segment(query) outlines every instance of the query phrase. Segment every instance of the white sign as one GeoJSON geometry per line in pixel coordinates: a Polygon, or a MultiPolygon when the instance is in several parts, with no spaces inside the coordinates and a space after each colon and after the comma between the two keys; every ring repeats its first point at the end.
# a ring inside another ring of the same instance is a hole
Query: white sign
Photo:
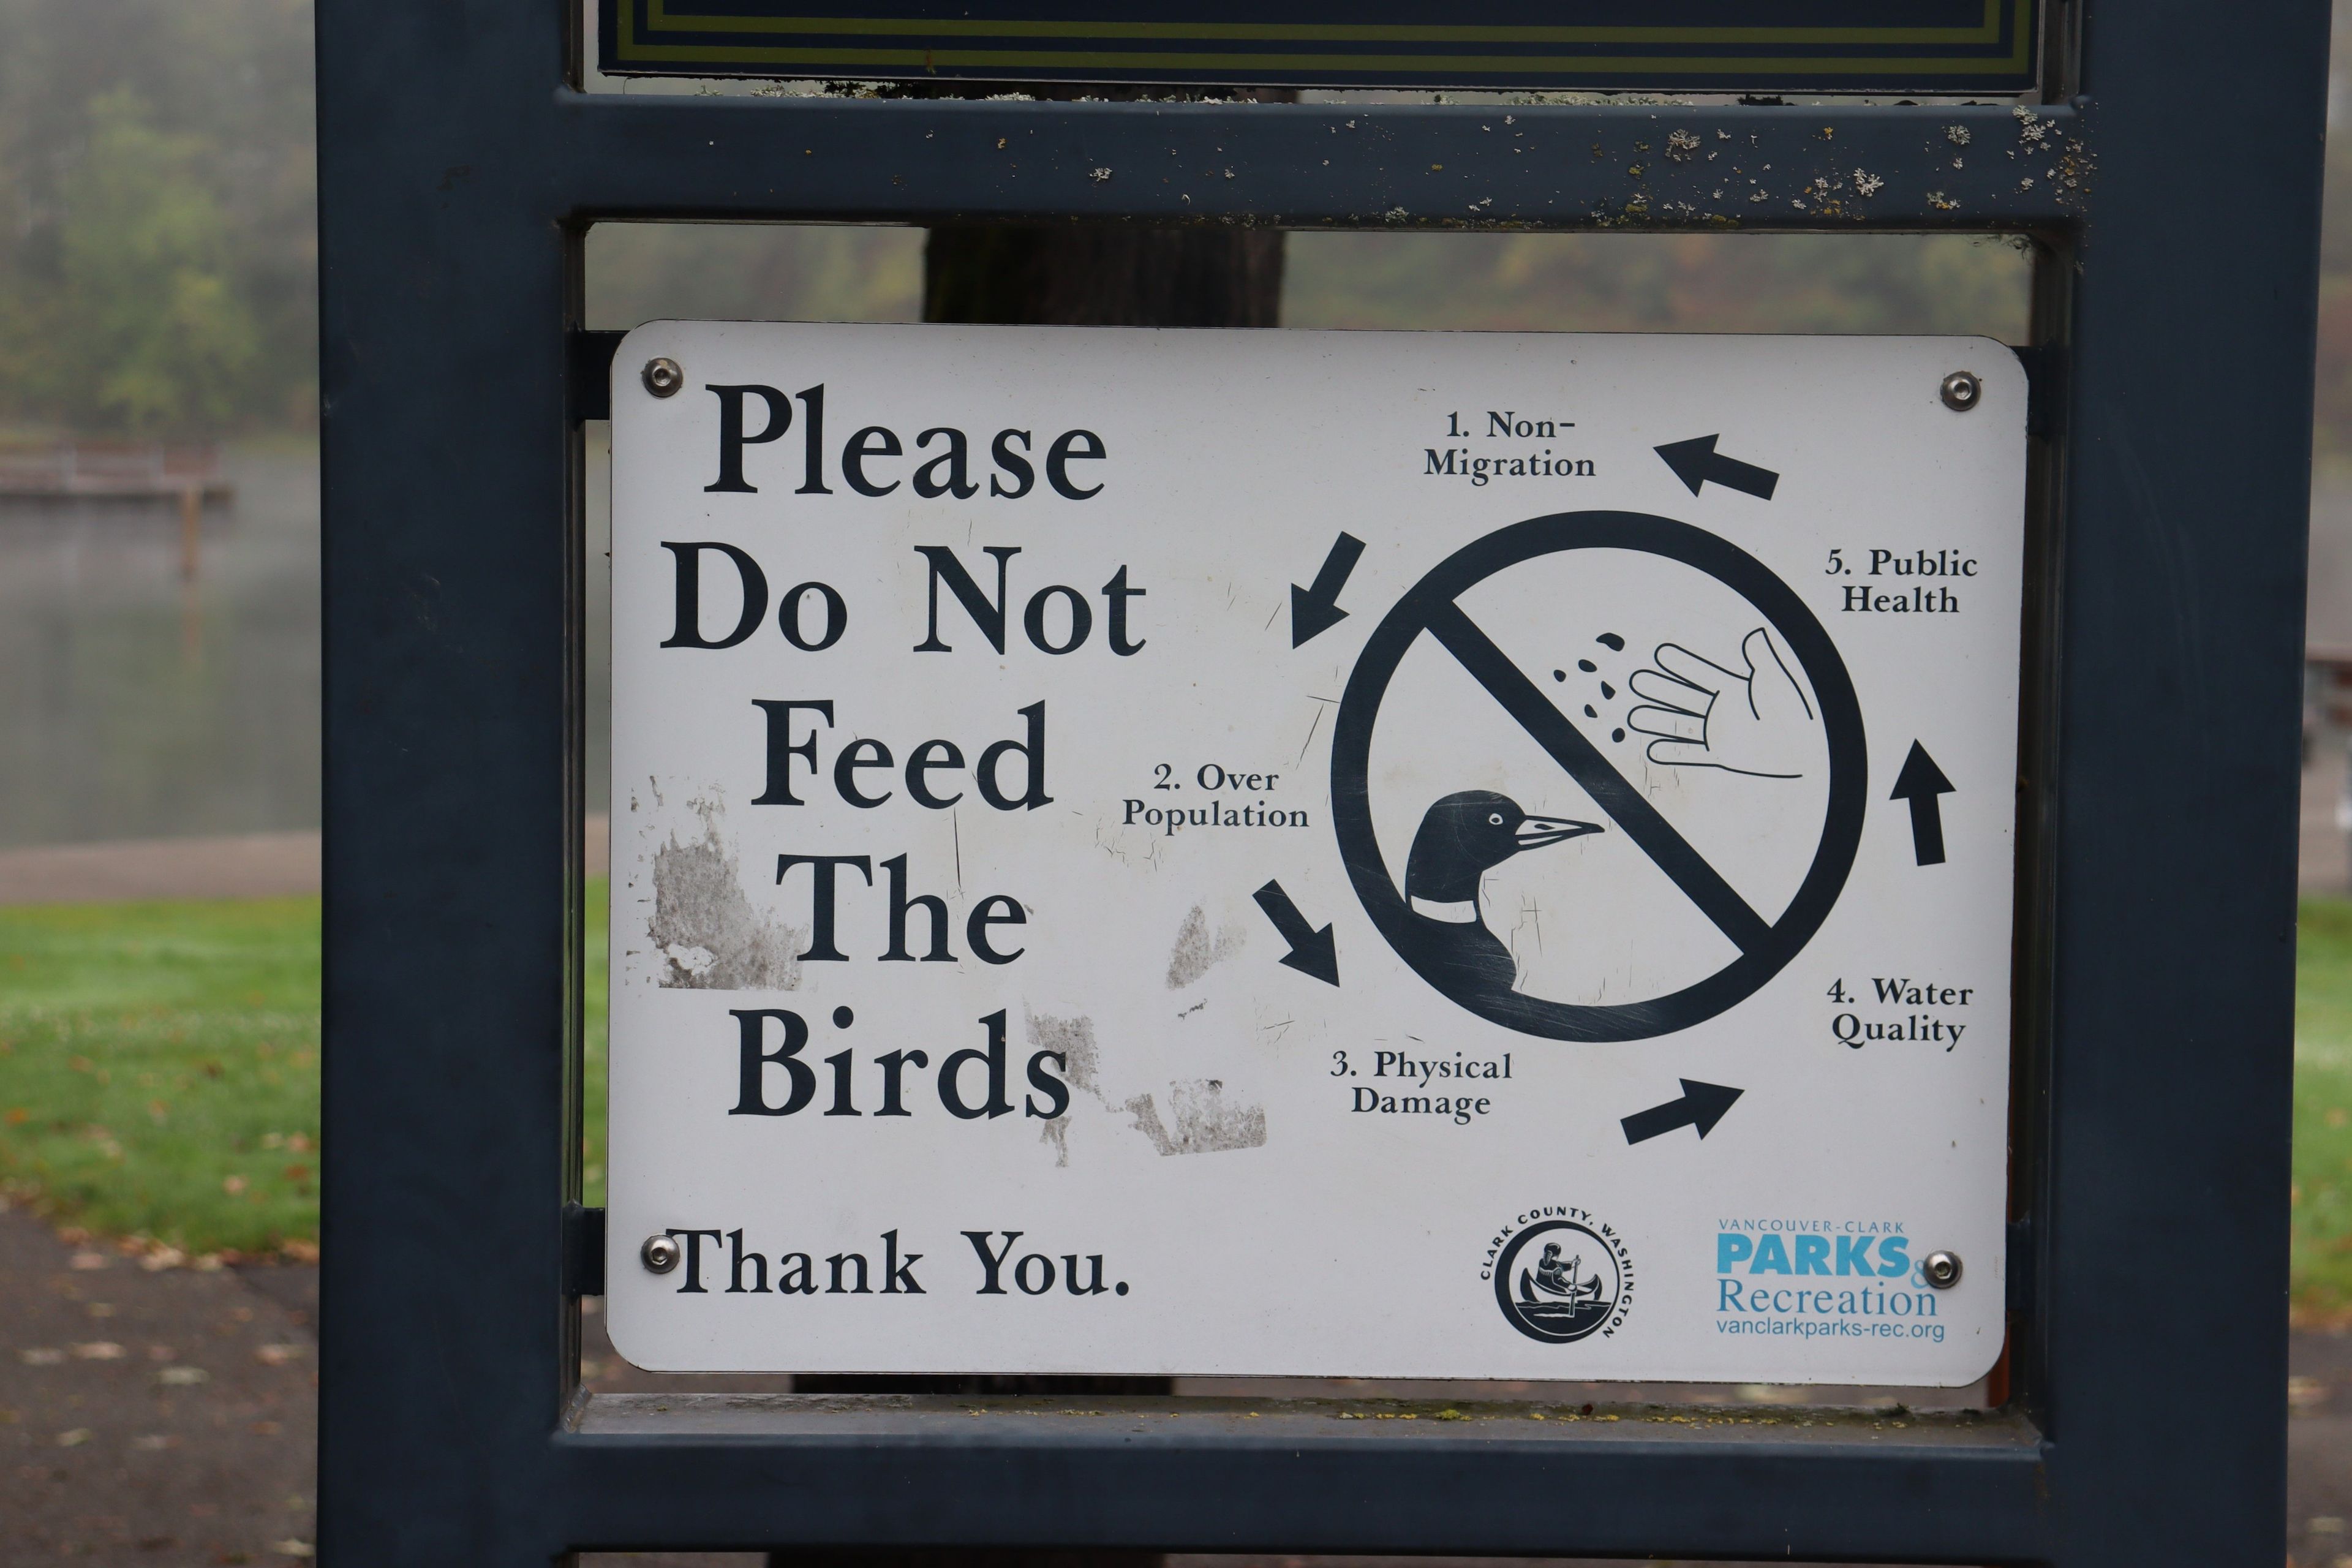
{"type": "Polygon", "coordinates": [[[609,1326],[622,1353],[648,1369],[1318,1375],[1967,1384],[2001,1349],[2026,382],[2011,352],[1987,340],[1169,331],[661,322],[629,334],[613,373],[614,719],[609,1326]],[[640,374],[658,358],[678,367],[665,396],[640,374]]]}

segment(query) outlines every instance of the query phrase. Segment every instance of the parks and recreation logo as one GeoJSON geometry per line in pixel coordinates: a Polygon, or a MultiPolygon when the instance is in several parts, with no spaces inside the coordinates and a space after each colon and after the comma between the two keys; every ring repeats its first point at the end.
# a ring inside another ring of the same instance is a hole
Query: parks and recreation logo
{"type": "Polygon", "coordinates": [[[1610,1338],[1624,1321],[1633,1302],[1634,1270],[1623,1236],[1589,1211],[1567,1204],[1531,1206],[1500,1227],[1488,1245],[1480,1278],[1492,1282],[1496,1300],[1506,1320],[1521,1333],[1547,1343],[1567,1343],[1598,1333],[1610,1338]]]}

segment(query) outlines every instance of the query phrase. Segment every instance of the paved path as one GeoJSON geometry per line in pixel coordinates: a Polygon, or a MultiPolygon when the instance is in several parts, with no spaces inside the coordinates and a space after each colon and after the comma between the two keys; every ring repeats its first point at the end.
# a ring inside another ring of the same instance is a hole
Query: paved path
{"type": "Polygon", "coordinates": [[[155,1565],[297,1563],[310,1552],[314,1509],[315,1359],[308,1311],[271,1298],[234,1271],[147,1270],[110,1247],[71,1246],[19,1209],[0,1212],[0,1564],[87,1563],[155,1565]]]}
{"type": "MultiPolygon", "coordinates": [[[[320,889],[321,842],[318,830],[0,849],[0,905],[258,898],[317,893],[320,889]]],[[[587,875],[604,875],[608,865],[608,817],[589,816],[584,846],[587,875]]]]}

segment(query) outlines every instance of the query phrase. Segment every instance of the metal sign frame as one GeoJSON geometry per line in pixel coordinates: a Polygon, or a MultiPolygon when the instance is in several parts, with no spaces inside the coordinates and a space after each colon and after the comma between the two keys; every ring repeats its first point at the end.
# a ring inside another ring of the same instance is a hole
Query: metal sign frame
{"type": "Polygon", "coordinates": [[[632,98],[583,93],[579,8],[541,0],[452,11],[325,0],[319,7],[326,642],[326,919],[321,1550],[337,1565],[550,1563],[579,1549],[961,1546],[1778,1558],[2063,1564],[2275,1564],[2284,1555],[2286,1235],[2301,639],[2327,5],[2287,0],[2248,26],[2154,0],[2058,5],[2034,139],[2011,106],[1512,106],[1517,139],[1485,133],[1502,107],[632,98]],[[1269,223],[1295,228],[1814,229],[2025,234],[2036,247],[2034,457],[2022,737],[2011,1399],[1982,1417],[1890,1422],[1338,1422],[1318,1407],[1145,1400],[1086,1418],[977,1401],[614,1397],[578,1388],[578,1291],[593,1289],[593,1216],[579,1211],[583,416],[598,412],[599,341],[578,333],[586,226],[624,219],[1269,223]],[[1739,137],[1801,195],[1727,209],[1706,163],[1664,156],[1674,129],[1739,137]],[[1096,176],[1170,155],[1235,173],[1194,189],[1096,176]],[[2168,1285],[2185,1258],[2210,1302],[2180,1311],[2168,1285]]]}
{"type": "Polygon", "coordinates": [[[1775,17],[1735,15],[1706,0],[1490,5],[1475,23],[1421,0],[1360,0],[1343,19],[1316,6],[1129,4],[1117,17],[1069,14],[1041,0],[936,5],[921,0],[738,0],[716,9],[665,0],[597,0],[599,62],[607,74],[697,77],[818,75],[884,79],[1104,80],[1407,88],[1644,89],[1916,93],[2018,92],[2032,89],[2040,0],[1916,0],[1895,16],[1884,0],[1801,0],[1775,17]]]}

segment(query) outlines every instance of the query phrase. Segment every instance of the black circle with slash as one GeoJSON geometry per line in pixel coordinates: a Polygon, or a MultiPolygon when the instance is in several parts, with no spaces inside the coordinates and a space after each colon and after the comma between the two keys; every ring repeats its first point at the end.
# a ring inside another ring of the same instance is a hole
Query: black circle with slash
{"type": "Polygon", "coordinates": [[[1860,709],[1851,679],[1826,631],[1796,594],[1759,562],[1728,542],[1685,523],[1636,512],[1591,511],[1538,517],[1487,534],[1448,557],[1405,594],[1369,637],[1345,688],[1335,725],[1331,772],[1334,822],[1343,863],[1361,903],[1386,941],[1422,977],[1466,1010],[1515,1031],[1548,1038],[1595,1042],[1643,1039],[1684,1029],[1724,1012],[1769,982],[1819,930],[1843,888],[1860,841],[1867,793],[1865,744],[1860,709]],[[1373,828],[1368,784],[1372,732],[1381,701],[1407,651],[1424,632],[1447,651],[1734,944],[1738,956],[1705,980],[1654,999],[1608,1005],[1570,1004],[1470,984],[1433,950],[1383,861],[1373,828]],[[1677,562],[1717,579],[1758,609],[1798,660],[1819,704],[1827,744],[1829,780],[1822,838],[1798,892],[1775,922],[1760,917],[1456,603],[1462,594],[1496,574],[1541,556],[1574,550],[1631,550],[1677,562]]]}

